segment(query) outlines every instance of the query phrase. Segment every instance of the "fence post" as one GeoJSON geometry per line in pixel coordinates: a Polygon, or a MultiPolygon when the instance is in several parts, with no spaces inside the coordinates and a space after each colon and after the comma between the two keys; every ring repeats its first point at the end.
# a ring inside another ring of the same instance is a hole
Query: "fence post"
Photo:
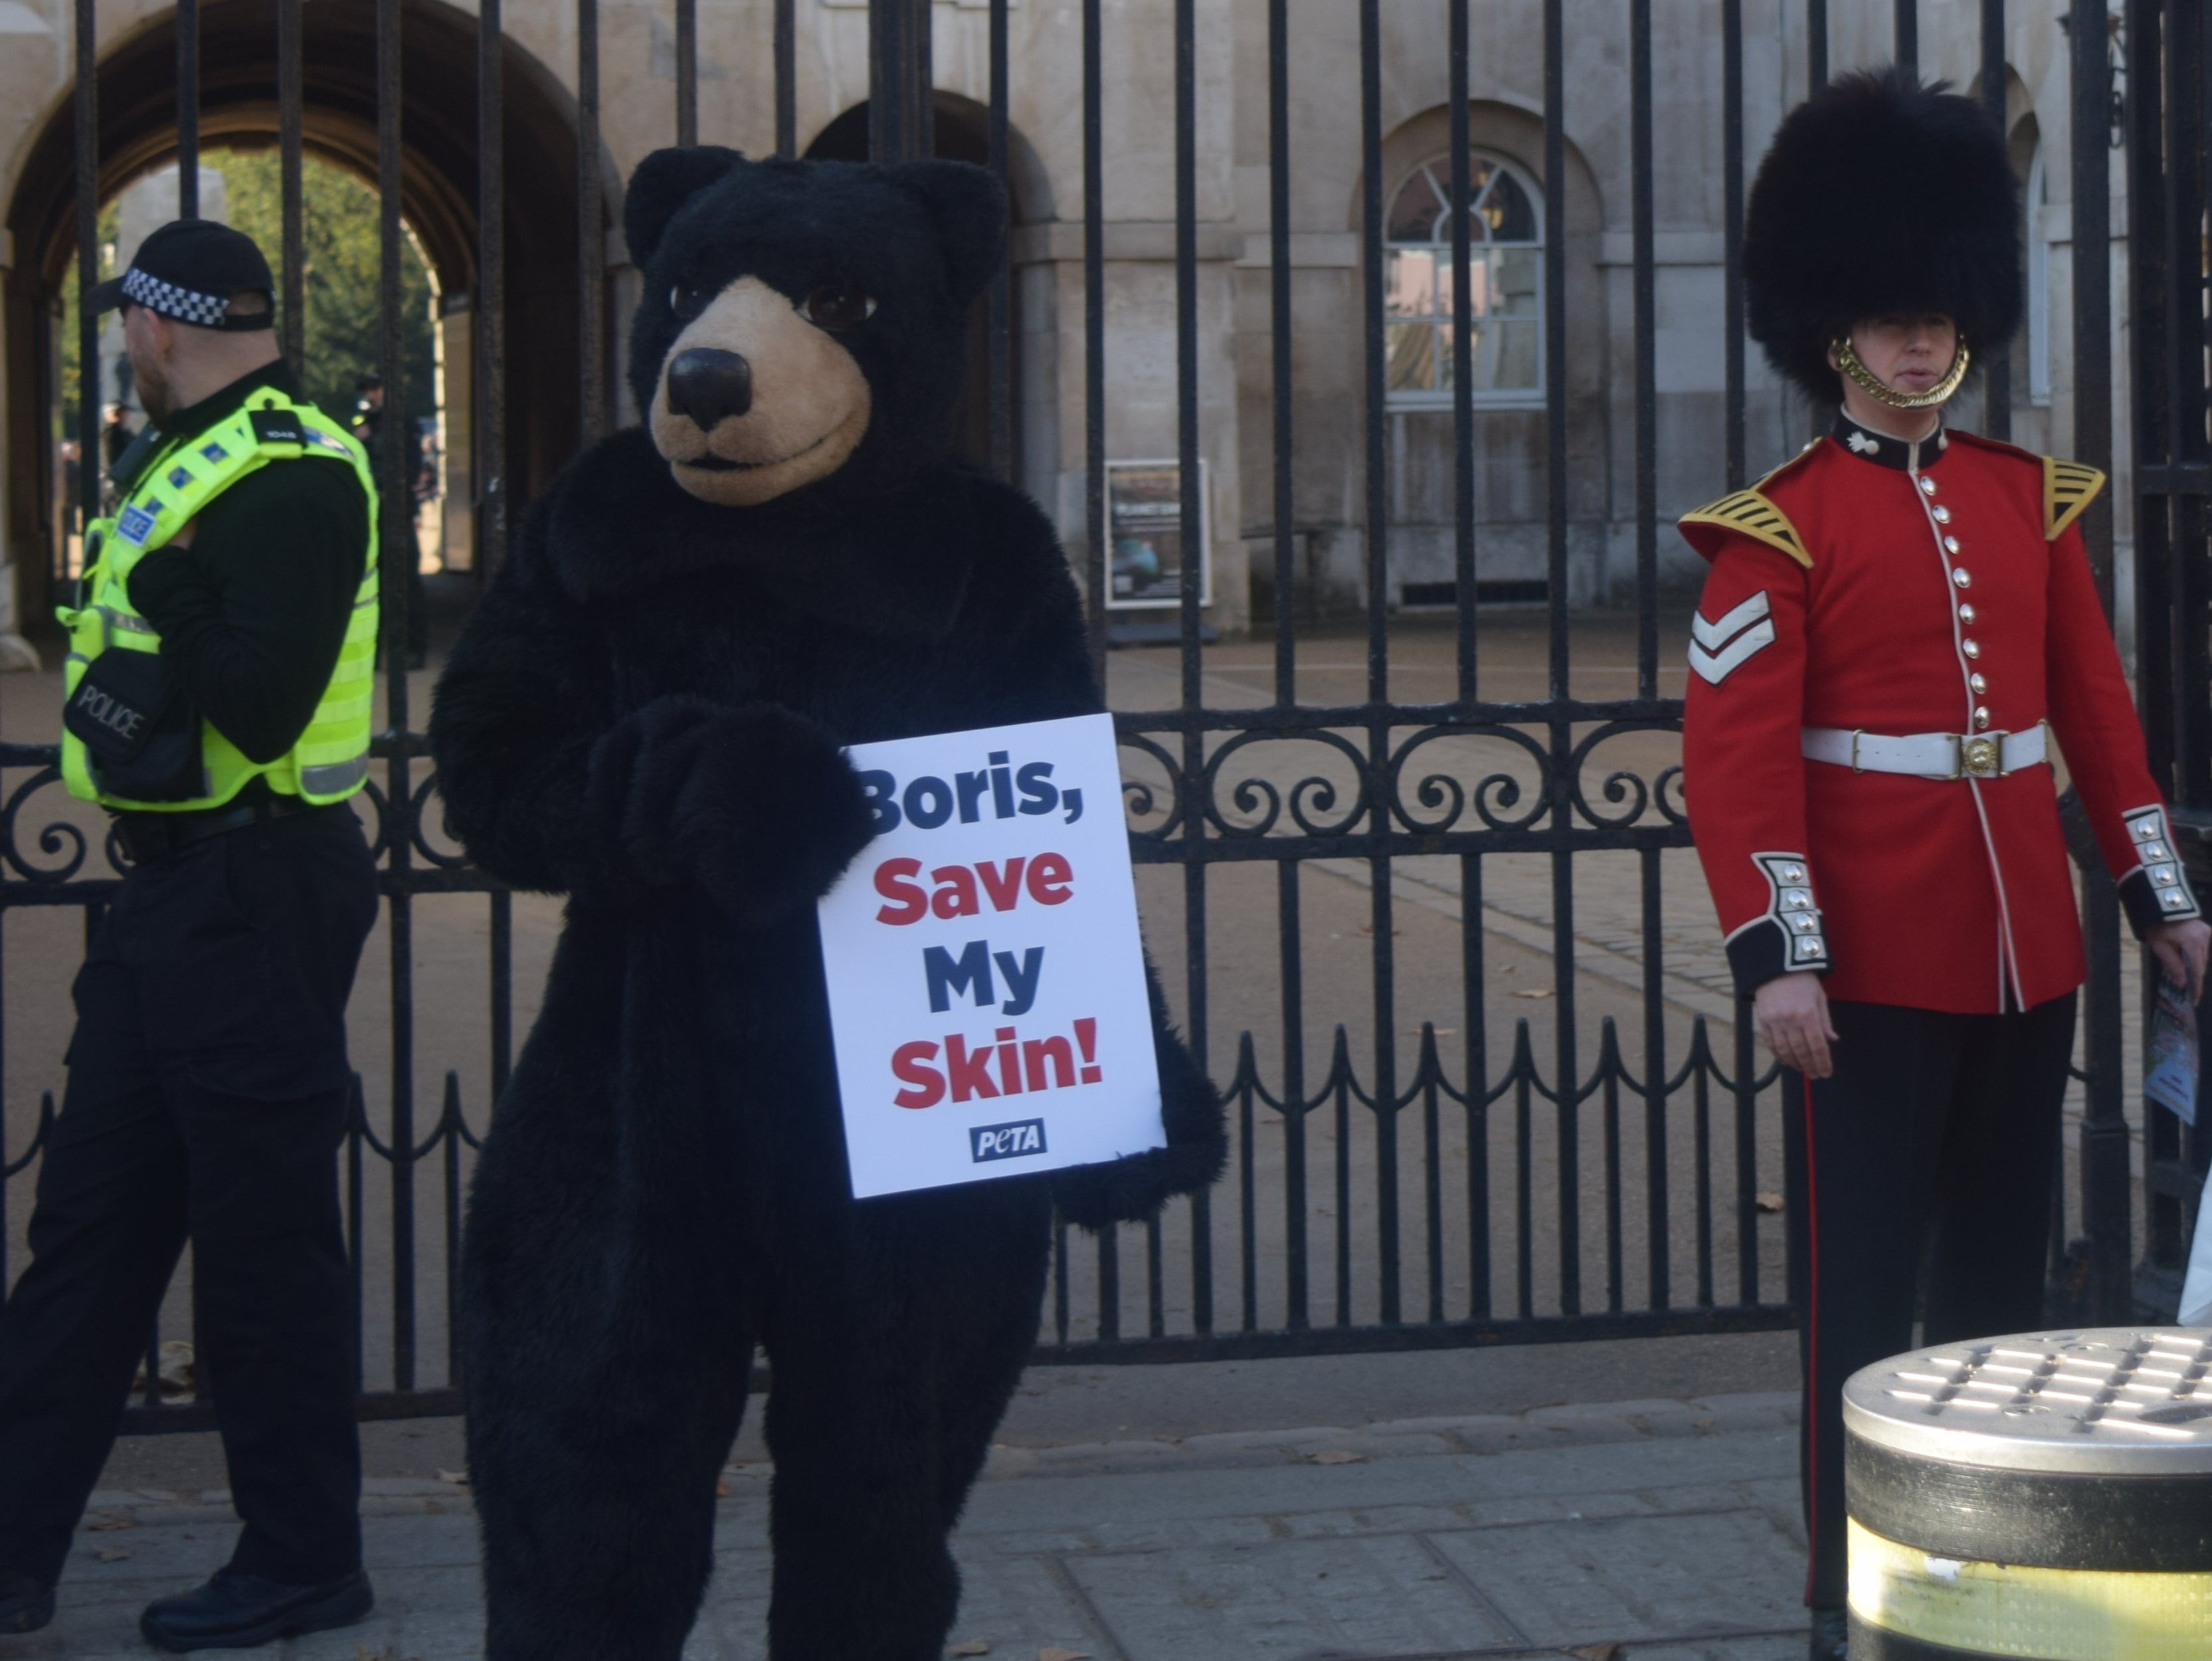
{"type": "Polygon", "coordinates": [[[933,154],[933,112],[930,0],[870,0],[870,56],[869,156],[878,163],[926,159],[933,154]]]}

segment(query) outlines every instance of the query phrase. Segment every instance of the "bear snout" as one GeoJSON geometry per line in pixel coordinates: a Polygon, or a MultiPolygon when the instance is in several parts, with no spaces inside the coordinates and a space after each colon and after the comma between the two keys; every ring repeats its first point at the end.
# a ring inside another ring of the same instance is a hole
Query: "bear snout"
{"type": "Polygon", "coordinates": [[[695,347],[678,352],[668,368],[666,398],[670,412],[690,417],[702,433],[710,433],[722,419],[744,417],[751,410],[753,399],[752,367],[747,358],[735,352],[715,348],[695,347]]]}

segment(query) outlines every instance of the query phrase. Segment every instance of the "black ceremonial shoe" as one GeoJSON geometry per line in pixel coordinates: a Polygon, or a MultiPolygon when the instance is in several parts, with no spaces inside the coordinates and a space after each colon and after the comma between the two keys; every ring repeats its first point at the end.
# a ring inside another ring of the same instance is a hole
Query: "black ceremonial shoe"
{"type": "Polygon", "coordinates": [[[54,1590],[17,1571],[0,1570],[0,1634],[20,1634],[39,1631],[49,1624],[54,1613],[54,1590]]]}
{"type": "Polygon", "coordinates": [[[1842,1609],[1815,1609],[1812,1614],[1809,1649],[1810,1661],[1848,1661],[1848,1611],[1842,1609]]]}
{"type": "Polygon", "coordinates": [[[288,1585],[225,1568],[198,1590],[155,1601],[142,1615],[141,1634],[154,1646],[179,1653],[205,1649],[255,1647],[279,1638],[349,1626],[364,1619],[374,1604],[368,1578],[358,1570],[343,1579],[307,1586],[288,1585]]]}

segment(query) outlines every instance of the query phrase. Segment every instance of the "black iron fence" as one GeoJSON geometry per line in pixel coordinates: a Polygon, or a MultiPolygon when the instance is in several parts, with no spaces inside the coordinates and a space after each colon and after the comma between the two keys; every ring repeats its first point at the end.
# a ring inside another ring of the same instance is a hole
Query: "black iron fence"
{"type": "MultiPolygon", "coordinates": [[[[1662,587],[1651,0],[1626,0],[1633,602],[1625,696],[1582,696],[1571,610],[1570,341],[1600,320],[1576,312],[1565,260],[1543,265],[1543,508],[1547,607],[1540,625],[1480,613],[1474,287],[1451,284],[1451,532],[1449,697],[1407,701],[1390,587],[1382,7],[1358,0],[1364,611],[1358,697],[1308,702],[1322,672],[1289,621],[1302,574],[1294,490],[1297,432],[1291,68],[1301,45],[1287,0],[1266,0],[1272,697],[1228,702],[1210,684],[1200,569],[1180,577],[1171,707],[1124,709],[1127,805],[1156,951],[1197,1055],[1223,1081],[1237,1137],[1229,1178],[1143,1227],[1061,1235],[1040,1360],[1117,1362],[1566,1340],[1784,1325],[1777,1077],[1723,990],[1703,1001],[1668,909],[1678,893],[1700,907],[1674,752],[1681,703],[1662,684],[1672,624],[1662,587]],[[1540,676],[1535,696],[1484,697],[1500,641],[1517,642],[1540,676]]],[[[483,1123],[503,1085],[515,1040],[518,906],[445,842],[423,754],[416,690],[389,676],[380,770],[363,802],[386,897],[387,1052],[358,1104],[343,1169],[362,1301],[364,1413],[455,1410],[447,1369],[461,1197],[483,1123]],[[419,908],[482,905],[483,1092],[418,1050],[419,908]]],[[[2129,0],[2139,592],[2153,742],[2171,758],[2183,817],[2212,824],[2205,701],[2202,30],[2187,0],[2129,0]]],[[[405,0],[275,0],[263,64],[225,63],[228,86],[264,73],[283,172],[283,339],[301,345],[306,31],[364,24],[374,42],[374,165],[381,203],[382,371],[389,408],[406,405],[399,318],[405,0]]],[[[506,289],[514,185],[501,0],[483,0],[476,21],[473,478],[477,569],[504,557],[525,403],[512,394],[506,289]]],[[[2084,1242],[2067,1262],[2074,1311],[2122,1319],[2134,1252],[2130,1139],[2122,1095],[2119,945],[2110,885],[2084,871],[2090,944],[2077,1196],[2054,1196],[2060,1238],[2084,1242]]],[[[1106,16],[1102,0],[1079,0],[1084,491],[1079,575],[1109,664],[1106,16]]],[[[2106,137],[2112,76],[2104,33],[2074,30],[2074,428],[2070,450],[2112,463],[2106,137]]],[[[96,821],[60,798],[49,750],[0,745],[0,919],[75,907],[90,925],[122,869],[96,821]]],[[[1194,546],[1204,514],[1196,0],[1173,0],[1175,377],[1181,521],[1194,546]]],[[[611,421],[597,0],[574,0],[577,419],[571,445],[611,421]]],[[[1741,0],[1723,0],[1722,95],[1711,113],[1724,160],[1724,362],[1715,490],[1747,482],[1747,371],[1738,256],[1747,162],[1741,0]]],[[[929,5],[873,0],[868,143],[878,157],[924,153],[932,141],[929,5]]],[[[103,147],[94,0],[76,0],[75,259],[88,282],[99,274],[100,203],[125,181],[103,147]]],[[[404,662],[410,598],[406,423],[383,424],[386,662],[404,662]]],[[[1542,197],[1547,224],[1567,224],[1564,0],[1542,0],[1542,197]]],[[[1015,344],[1007,272],[985,301],[987,456],[1010,472],[1015,451],[1015,344]]],[[[2151,1252],[2170,1258],[2205,1147],[2182,1150],[2162,1120],[2153,1129],[2151,1252]]],[[[1470,0],[1444,0],[1451,196],[1469,200],[1470,0]]],[[[199,149],[202,0],[180,0],[173,155],[199,149]]],[[[1008,0],[989,0],[988,162],[1009,169],[1008,0]]],[[[698,131],[696,0],[673,0],[673,137],[698,131]]],[[[772,11],[774,126],[780,153],[796,153],[793,0],[772,11]]],[[[52,1117],[49,1099],[0,1181],[0,1254],[52,1117]]],[[[2003,0],[1981,0],[1981,86],[2001,114],[2006,76],[2003,0]]],[[[207,1423],[205,1404],[163,1403],[157,1334],[138,1428],[207,1423]]],[[[2081,521],[2109,600],[2113,528],[2107,503],[2081,521]]],[[[1827,76],[1826,5],[1807,0],[1806,77],[1827,76]]],[[[1984,424],[2008,431],[2007,368],[1993,367],[1984,424]]],[[[1451,213],[1449,259],[1472,265],[1469,215],[1451,213]]],[[[1896,0],[1899,55],[1916,53],[1914,0],[1896,0]]],[[[97,431],[99,388],[80,388],[79,433],[97,431]]],[[[80,319],[80,362],[96,362],[94,319],[80,319]]],[[[97,512],[98,479],[82,470],[81,511],[97,512]]]]}
{"type": "MultiPolygon", "coordinates": [[[[2207,497],[2212,495],[2212,442],[2208,442],[2208,192],[2212,192],[2205,75],[2212,71],[2202,8],[2172,0],[2129,0],[2124,13],[2130,307],[2133,332],[2136,595],[2140,697],[2154,773],[2173,805],[2173,822],[2203,847],[2212,834],[2212,574],[2207,564],[2207,497]]],[[[2212,1154],[2212,1120],[2185,1127],[2175,1116],[2152,1109],[2146,1113],[2148,1229],[2142,1293],[2154,1307],[2172,1302],[2212,1154]]],[[[2124,1168],[2105,1178],[2124,1189],[2124,1168]]]]}

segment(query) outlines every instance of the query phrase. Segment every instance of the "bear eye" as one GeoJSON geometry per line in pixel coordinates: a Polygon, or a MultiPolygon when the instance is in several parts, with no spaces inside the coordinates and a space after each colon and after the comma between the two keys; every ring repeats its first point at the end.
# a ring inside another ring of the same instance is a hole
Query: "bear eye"
{"type": "Polygon", "coordinates": [[[672,289],[669,301],[672,311],[678,319],[687,321],[696,319],[705,309],[706,297],[702,291],[678,285],[672,289]]]}
{"type": "Polygon", "coordinates": [[[809,321],[825,331],[838,332],[855,327],[875,313],[876,301],[848,284],[834,283],[817,288],[805,297],[799,308],[809,321]]]}

